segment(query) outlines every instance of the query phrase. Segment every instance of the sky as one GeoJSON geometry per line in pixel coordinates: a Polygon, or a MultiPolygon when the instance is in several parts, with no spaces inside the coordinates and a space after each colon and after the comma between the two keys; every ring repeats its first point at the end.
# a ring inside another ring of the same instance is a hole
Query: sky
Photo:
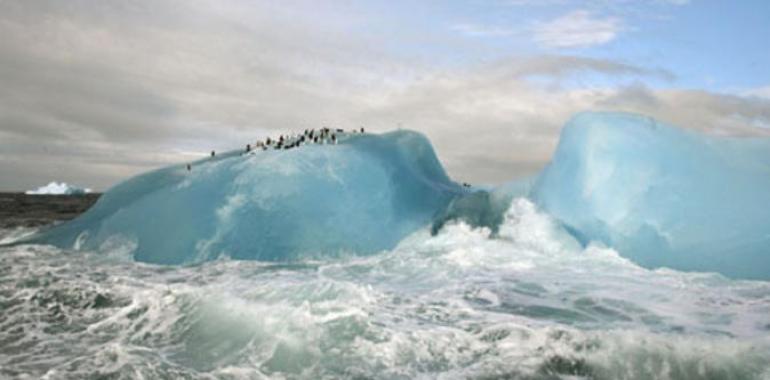
{"type": "Polygon", "coordinates": [[[587,111],[626,111],[647,114],[664,122],[717,135],[770,136],[770,4],[766,1],[648,0],[285,1],[207,0],[0,0],[0,192],[32,189],[54,180],[102,190],[138,173],[169,164],[187,162],[204,156],[211,150],[230,150],[269,136],[327,126],[383,132],[400,128],[418,130],[430,138],[442,163],[454,180],[490,185],[535,173],[547,163],[558,141],[560,129],[576,112],[587,111]]]}

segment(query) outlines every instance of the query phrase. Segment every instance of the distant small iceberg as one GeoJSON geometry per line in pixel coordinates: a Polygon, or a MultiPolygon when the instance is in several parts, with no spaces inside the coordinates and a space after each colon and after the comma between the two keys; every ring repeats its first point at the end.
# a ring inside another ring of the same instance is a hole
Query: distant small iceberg
{"type": "Polygon", "coordinates": [[[54,181],[46,185],[33,190],[26,191],[25,194],[32,195],[80,195],[84,194],[91,193],[92,190],[88,188],[81,188],[74,186],[72,186],[64,182],[59,183],[54,181]]]}

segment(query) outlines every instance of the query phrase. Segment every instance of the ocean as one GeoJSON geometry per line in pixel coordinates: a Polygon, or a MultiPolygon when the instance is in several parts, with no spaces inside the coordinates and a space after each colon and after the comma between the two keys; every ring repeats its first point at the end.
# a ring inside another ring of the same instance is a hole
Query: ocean
{"type": "MultiPolygon", "coordinates": [[[[195,265],[171,266],[135,262],[131,256],[132,249],[117,242],[99,252],[69,250],[34,244],[0,248],[0,378],[28,379],[498,379],[770,379],[770,282],[733,280],[718,274],[641,268],[609,248],[594,244],[584,247],[526,198],[514,199],[497,234],[453,220],[434,236],[428,226],[410,235],[394,248],[364,257],[341,251],[332,257],[307,257],[277,263],[224,258],[195,265]]],[[[0,237],[5,243],[35,230],[20,228],[3,230],[0,237]]]]}

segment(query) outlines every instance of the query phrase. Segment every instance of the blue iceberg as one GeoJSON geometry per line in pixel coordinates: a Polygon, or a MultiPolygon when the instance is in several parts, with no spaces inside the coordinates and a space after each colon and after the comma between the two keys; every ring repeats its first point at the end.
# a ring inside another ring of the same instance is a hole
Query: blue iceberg
{"type": "Polygon", "coordinates": [[[306,145],[294,149],[228,153],[193,163],[191,172],[182,165],[168,167],[132,178],[107,191],[94,207],[75,220],[52,228],[26,241],[87,250],[115,251],[115,247],[126,247],[136,260],[167,264],[194,263],[223,257],[260,260],[284,260],[340,254],[369,254],[392,248],[408,234],[431,224],[433,234],[453,219],[489,229],[494,237],[513,198],[525,195],[556,219],[582,243],[601,242],[616,249],[622,255],[648,268],[667,267],[682,270],[718,272],[734,278],[770,279],[770,139],[714,137],[668,126],[643,116],[619,113],[582,113],[566,124],[552,162],[534,179],[513,181],[499,187],[465,188],[449,179],[427,139],[417,132],[399,131],[380,135],[366,134],[345,135],[336,145],[306,145]]]}
{"type": "Polygon", "coordinates": [[[530,194],[538,206],[558,219],[582,242],[599,241],[615,248],[620,254],[643,266],[651,268],[666,267],[682,270],[718,272],[731,277],[770,280],[770,140],[757,138],[734,138],[709,136],[668,126],[643,116],[618,113],[584,113],[573,118],[563,129],[559,144],[552,161],[539,176],[530,194]]]}
{"type": "Polygon", "coordinates": [[[383,134],[352,134],[340,139],[339,144],[307,145],[287,150],[257,150],[250,153],[231,152],[193,163],[189,172],[184,165],[172,166],[129,179],[106,192],[95,206],[75,220],[53,228],[36,237],[33,241],[71,248],[92,250],[109,249],[117,244],[130,247],[135,260],[166,264],[193,263],[225,256],[237,259],[284,260],[333,254],[368,254],[392,248],[405,236],[426,225],[454,198],[469,191],[450,180],[437,158],[430,143],[423,135],[408,130],[383,134]]]}

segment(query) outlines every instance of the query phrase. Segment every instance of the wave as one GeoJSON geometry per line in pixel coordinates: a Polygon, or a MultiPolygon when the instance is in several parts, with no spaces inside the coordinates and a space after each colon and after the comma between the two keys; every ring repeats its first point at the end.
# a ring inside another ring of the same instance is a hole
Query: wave
{"type": "Polygon", "coordinates": [[[0,372],[3,376],[71,378],[95,377],[196,378],[515,378],[522,379],[767,378],[770,374],[770,342],[767,337],[770,283],[731,280],[717,274],[679,272],[665,269],[651,270],[636,265],[611,248],[594,244],[583,247],[558,221],[525,198],[513,198],[493,239],[491,228],[475,228],[462,221],[449,221],[435,235],[425,226],[401,241],[394,249],[367,256],[325,257],[278,263],[223,258],[193,266],[161,266],[137,263],[126,253],[131,247],[112,246],[112,257],[96,251],[64,251],[44,244],[0,248],[4,313],[0,327],[0,372]]]}

